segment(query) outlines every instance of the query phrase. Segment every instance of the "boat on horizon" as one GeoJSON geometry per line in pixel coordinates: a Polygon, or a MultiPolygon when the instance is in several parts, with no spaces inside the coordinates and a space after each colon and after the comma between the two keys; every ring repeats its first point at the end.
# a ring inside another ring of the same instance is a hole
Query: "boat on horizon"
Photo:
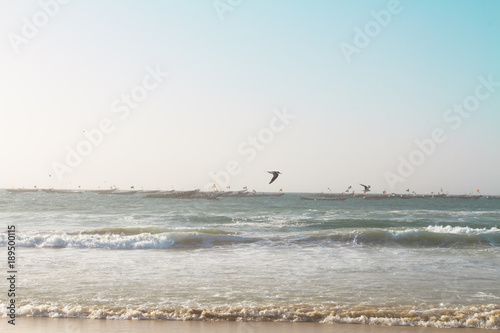
{"type": "Polygon", "coordinates": [[[186,191],[168,191],[151,194],[144,196],[144,198],[162,198],[183,199],[216,199],[222,195],[222,192],[203,192],[198,189],[194,190],[186,191]]]}
{"type": "Polygon", "coordinates": [[[301,200],[319,201],[343,201],[347,199],[348,198],[340,198],[342,197],[334,198],[316,198],[300,197],[301,200]]]}
{"type": "Polygon", "coordinates": [[[478,199],[482,197],[482,195],[448,195],[445,197],[449,198],[454,199],[478,199]]]}
{"type": "Polygon", "coordinates": [[[328,198],[347,198],[362,197],[366,194],[362,194],[348,193],[342,192],[344,193],[318,193],[312,194],[319,197],[328,198]]]}
{"type": "Polygon", "coordinates": [[[386,195],[370,194],[372,195],[367,195],[363,196],[363,200],[382,200],[387,199],[390,197],[386,195]]]}
{"type": "Polygon", "coordinates": [[[222,192],[220,196],[223,197],[239,197],[247,195],[248,191],[246,190],[242,190],[240,191],[234,191],[222,192]]]}
{"type": "Polygon", "coordinates": [[[83,192],[79,190],[63,189],[42,189],[41,191],[45,192],[46,193],[81,193],[83,192]]]}
{"type": "Polygon", "coordinates": [[[280,197],[284,195],[284,193],[283,192],[275,193],[257,192],[248,192],[243,195],[237,197],[245,197],[243,198],[250,197],[280,197]]]}
{"type": "Polygon", "coordinates": [[[112,188],[114,189],[110,189],[100,190],[101,189],[95,190],[88,190],[88,192],[100,194],[111,193],[114,191],[116,191],[116,189],[112,188]]]}
{"type": "Polygon", "coordinates": [[[18,188],[16,189],[7,189],[7,192],[14,193],[20,193],[33,192],[37,192],[40,190],[36,188],[32,189],[28,189],[18,188]]]}
{"type": "MultiPolygon", "coordinates": [[[[123,191],[118,190],[108,193],[106,194],[118,195],[129,195],[134,194],[140,192],[135,190],[127,191],[123,191]]],[[[98,193],[101,194],[105,194],[107,193],[98,193]]]]}

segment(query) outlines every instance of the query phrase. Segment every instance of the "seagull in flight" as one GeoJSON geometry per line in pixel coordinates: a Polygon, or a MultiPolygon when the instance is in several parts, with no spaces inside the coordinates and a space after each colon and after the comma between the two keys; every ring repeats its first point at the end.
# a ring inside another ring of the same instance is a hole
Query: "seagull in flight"
{"type": "Polygon", "coordinates": [[[364,187],[364,193],[369,192],[371,187],[370,185],[366,186],[368,185],[359,184],[364,187]]]}
{"type": "Polygon", "coordinates": [[[269,173],[273,175],[273,176],[270,182],[268,183],[270,184],[274,182],[281,173],[278,171],[266,171],[269,173]]]}

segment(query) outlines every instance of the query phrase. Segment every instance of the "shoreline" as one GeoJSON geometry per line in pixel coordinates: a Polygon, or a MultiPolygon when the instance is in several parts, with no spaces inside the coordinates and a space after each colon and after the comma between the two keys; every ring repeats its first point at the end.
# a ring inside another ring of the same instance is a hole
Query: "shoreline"
{"type": "Polygon", "coordinates": [[[440,332],[453,333],[487,333],[495,330],[480,328],[444,328],[413,326],[391,326],[356,324],[338,324],[295,322],[240,322],[218,321],[180,321],[158,320],[128,320],[61,318],[35,317],[16,317],[16,325],[9,325],[7,317],[2,317],[1,332],[45,332],[62,333],[101,332],[105,333],[126,332],[142,332],[161,333],[168,331],[183,333],[199,332],[206,333],[231,333],[235,332],[248,333],[260,332],[273,333],[324,333],[328,332],[345,333],[436,333],[440,332]]]}

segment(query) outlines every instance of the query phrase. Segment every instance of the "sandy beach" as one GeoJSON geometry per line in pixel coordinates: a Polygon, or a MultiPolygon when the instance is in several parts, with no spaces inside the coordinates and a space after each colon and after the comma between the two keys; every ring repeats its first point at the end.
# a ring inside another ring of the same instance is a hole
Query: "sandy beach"
{"type": "Polygon", "coordinates": [[[255,322],[218,322],[184,321],[136,320],[108,320],[86,319],[50,318],[32,318],[22,317],[16,319],[16,326],[7,323],[7,318],[2,318],[1,332],[23,332],[86,333],[97,332],[101,333],[130,332],[148,332],[155,333],[166,332],[189,333],[193,332],[202,333],[251,333],[255,332],[278,333],[324,333],[328,332],[343,333],[462,333],[474,333],[491,332],[491,329],[457,328],[449,329],[401,326],[384,326],[341,324],[295,323],[255,322]]]}

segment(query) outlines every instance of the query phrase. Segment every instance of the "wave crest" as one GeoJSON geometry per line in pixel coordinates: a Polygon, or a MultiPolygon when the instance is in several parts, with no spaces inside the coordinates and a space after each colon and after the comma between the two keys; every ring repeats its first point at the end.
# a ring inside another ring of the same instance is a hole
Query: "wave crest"
{"type": "MultiPolygon", "coordinates": [[[[436,226],[429,226],[425,228],[405,229],[378,229],[332,230],[314,233],[274,234],[263,234],[259,235],[243,234],[216,229],[176,230],[169,230],[156,227],[134,228],[102,228],[81,232],[53,233],[45,232],[17,234],[16,245],[21,247],[60,248],[86,248],[128,250],[140,249],[203,248],[218,246],[228,246],[242,244],[257,244],[261,246],[288,246],[292,245],[325,246],[384,246],[464,248],[473,247],[495,247],[500,246],[500,229],[495,227],[478,229],[466,227],[436,226]]],[[[6,235],[0,235],[0,246],[6,246],[6,235]]]]}
{"type": "Polygon", "coordinates": [[[412,229],[365,229],[334,233],[327,232],[311,235],[301,240],[308,242],[315,242],[319,241],[333,243],[345,243],[354,245],[371,246],[394,246],[417,247],[488,247],[500,245],[500,230],[494,227],[490,229],[476,229],[465,227],[450,227],[430,226],[426,228],[412,229]]]}
{"type": "MultiPolygon", "coordinates": [[[[213,321],[257,321],[280,322],[312,322],[336,324],[342,323],[399,326],[418,326],[448,328],[458,328],[462,327],[475,328],[500,329],[500,305],[496,304],[451,308],[441,307],[429,308],[373,306],[320,304],[316,305],[305,304],[289,305],[246,306],[222,306],[193,308],[179,307],[152,308],[146,306],[121,308],[108,306],[54,305],[44,305],[26,304],[18,307],[18,315],[29,317],[80,318],[94,319],[149,320],[190,320],[213,321]]],[[[6,312],[1,313],[7,307],[1,306],[0,315],[6,317],[6,312]]]]}
{"type": "Polygon", "coordinates": [[[41,233],[30,235],[17,234],[16,244],[21,247],[62,248],[86,248],[109,249],[123,250],[144,249],[194,248],[199,248],[223,245],[230,245],[236,243],[243,243],[252,242],[252,239],[248,239],[229,232],[218,230],[167,231],[157,228],[104,228],[78,233],[41,233]]]}

